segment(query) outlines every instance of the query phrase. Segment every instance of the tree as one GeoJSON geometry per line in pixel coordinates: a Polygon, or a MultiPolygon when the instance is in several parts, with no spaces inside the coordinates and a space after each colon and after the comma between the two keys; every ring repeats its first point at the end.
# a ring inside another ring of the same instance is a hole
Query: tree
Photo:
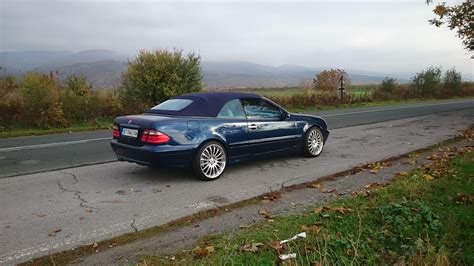
{"type": "Polygon", "coordinates": [[[79,76],[71,75],[66,78],[61,97],[62,97],[63,109],[65,117],[69,124],[96,119],[99,115],[100,107],[100,103],[98,98],[92,90],[92,86],[89,84],[84,76],[79,76]]]}
{"type": "Polygon", "coordinates": [[[129,112],[136,112],[157,104],[167,99],[172,96],[187,93],[200,91],[202,87],[202,80],[200,64],[200,56],[190,53],[185,56],[181,50],[167,51],[169,50],[158,50],[151,52],[145,51],[141,51],[135,59],[128,63],[128,68],[122,77],[122,83],[120,93],[123,106],[129,112]]]}
{"type": "Polygon", "coordinates": [[[381,92],[386,93],[392,94],[395,90],[397,85],[396,79],[388,77],[386,77],[382,82],[379,88],[381,92]]]}
{"type": "MultiPolygon", "coordinates": [[[[472,0],[466,0],[460,4],[449,6],[444,2],[442,3],[438,3],[433,10],[436,16],[434,19],[429,20],[430,24],[439,27],[444,24],[451,30],[456,29],[457,35],[462,41],[462,43],[467,50],[472,51],[474,50],[474,23],[471,21],[474,16],[474,5],[472,0]]],[[[433,3],[433,0],[426,0],[427,4],[433,3]]]]}
{"type": "Polygon", "coordinates": [[[58,80],[51,75],[46,75],[35,73],[28,73],[21,82],[20,87],[20,94],[23,101],[22,118],[22,122],[27,125],[37,126],[35,127],[45,128],[53,126],[62,126],[66,124],[62,107],[60,100],[60,88],[58,80]]]}
{"type": "Polygon", "coordinates": [[[87,80],[85,76],[80,76],[70,75],[66,77],[65,86],[65,90],[67,90],[79,96],[87,96],[91,93],[92,89],[91,85],[87,83],[87,80]]]}
{"type": "Polygon", "coordinates": [[[10,94],[16,91],[18,86],[14,77],[12,76],[3,76],[1,77],[0,78],[0,101],[7,97],[10,94]]]}
{"type": "Polygon", "coordinates": [[[413,84],[416,90],[420,97],[433,96],[437,94],[439,90],[441,82],[441,74],[442,72],[440,67],[430,67],[420,73],[415,74],[412,78],[413,84]]]}
{"type": "Polygon", "coordinates": [[[446,71],[443,77],[443,85],[444,89],[448,90],[455,94],[455,95],[459,95],[462,88],[462,76],[460,72],[457,72],[455,68],[453,68],[446,71]]]}
{"type": "Polygon", "coordinates": [[[350,85],[350,79],[347,74],[342,70],[336,69],[333,69],[329,70],[325,70],[316,75],[317,76],[313,79],[313,83],[316,89],[332,92],[336,92],[339,85],[341,76],[342,76],[346,85],[350,85]]]}

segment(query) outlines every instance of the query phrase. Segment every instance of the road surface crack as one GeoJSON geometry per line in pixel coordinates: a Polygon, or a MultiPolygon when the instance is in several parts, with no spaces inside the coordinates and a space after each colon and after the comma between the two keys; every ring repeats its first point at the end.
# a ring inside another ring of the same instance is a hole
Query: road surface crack
{"type": "MultiPolygon", "coordinates": [[[[62,184],[60,180],[59,181],[58,179],[57,184],[60,190],[64,192],[72,193],[74,194],[74,198],[80,201],[80,202],[79,206],[82,208],[93,209],[99,210],[97,209],[99,208],[93,207],[87,204],[88,202],[80,195],[84,192],[82,192],[78,190],[74,190],[67,188],[62,184]]],[[[60,173],[73,177],[73,181],[72,185],[79,183],[77,178],[74,174],[61,171],[60,172],[60,173]]]]}
{"type": "Polygon", "coordinates": [[[74,182],[71,184],[74,185],[78,183],[77,175],[76,177],[76,175],[72,173],[68,173],[63,171],[58,171],[61,173],[65,175],[69,175],[69,176],[73,177],[74,182]]]}
{"type": "Polygon", "coordinates": [[[136,222],[136,220],[134,219],[132,219],[131,227],[134,229],[135,233],[139,231],[138,230],[135,224],[136,222]]]}

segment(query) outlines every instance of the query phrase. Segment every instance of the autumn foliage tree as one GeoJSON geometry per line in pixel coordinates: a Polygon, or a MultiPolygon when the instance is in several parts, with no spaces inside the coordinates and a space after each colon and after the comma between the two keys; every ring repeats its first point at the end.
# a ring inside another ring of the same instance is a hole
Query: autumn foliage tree
{"type": "MultiPolygon", "coordinates": [[[[442,25],[446,25],[450,30],[456,30],[458,36],[462,41],[462,43],[466,49],[472,52],[474,49],[474,25],[473,21],[474,13],[474,2],[471,0],[466,0],[459,4],[448,5],[444,2],[436,4],[435,9],[434,7],[433,11],[436,17],[428,21],[434,26],[439,27],[442,25]]],[[[433,3],[433,0],[426,0],[427,4],[433,3]]]]}
{"type": "Polygon", "coordinates": [[[328,70],[325,70],[316,75],[316,76],[313,80],[314,87],[317,89],[324,91],[331,92],[336,92],[340,82],[341,75],[345,83],[345,85],[349,85],[350,84],[350,80],[348,76],[344,71],[337,69],[332,69],[328,70]]]}
{"type": "Polygon", "coordinates": [[[62,104],[60,97],[60,85],[58,79],[52,74],[48,75],[35,73],[28,73],[23,79],[20,85],[19,91],[23,101],[22,120],[26,125],[42,128],[51,127],[60,127],[66,125],[66,120],[63,113],[62,104]]]}
{"type": "Polygon", "coordinates": [[[181,94],[200,91],[203,85],[200,64],[200,56],[193,53],[185,54],[180,50],[168,51],[170,50],[158,50],[150,52],[146,51],[141,51],[136,58],[128,63],[128,68],[122,77],[122,84],[120,92],[121,100],[127,113],[138,112],[157,104],[173,96],[181,94]]]}

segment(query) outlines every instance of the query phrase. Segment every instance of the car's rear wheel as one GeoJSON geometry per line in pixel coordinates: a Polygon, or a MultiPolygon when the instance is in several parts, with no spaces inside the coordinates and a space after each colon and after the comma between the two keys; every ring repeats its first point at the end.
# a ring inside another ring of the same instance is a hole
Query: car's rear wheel
{"type": "Polygon", "coordinates": [[[226,167],[227,161],[227,157],[226,152],[223,146],[219,142],[213,141],[207,142],[199,148],[194,158],[193,165],[193,169],[196,175],[201,179],[207,181],[215,180],[220,177],[223,173],[226,167]]]}
{"type": "Polygon", "coordinates": [[[324,142],[323,135],[320,129],[316,127],[311,127],[306,133],[303,139],[303,152],[306,157],[315,157],[319,155],[322,151],[324,146],[324,142]]]}

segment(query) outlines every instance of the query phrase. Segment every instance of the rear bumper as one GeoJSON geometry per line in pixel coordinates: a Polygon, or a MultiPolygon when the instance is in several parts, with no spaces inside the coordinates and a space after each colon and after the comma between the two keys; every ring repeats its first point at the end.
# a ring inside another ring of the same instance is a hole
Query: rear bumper
{"type": "Polygon", "coordinates": [[[111,146],[119,161],[125,161],[140,164],[138,165],[154,166],[187,167],[191,165],[195,148],[194,146],[187,146],[180,147],[168,145],[146,145],[139,147],[120,143],[114,139],[111,142],[111,146]]]}

